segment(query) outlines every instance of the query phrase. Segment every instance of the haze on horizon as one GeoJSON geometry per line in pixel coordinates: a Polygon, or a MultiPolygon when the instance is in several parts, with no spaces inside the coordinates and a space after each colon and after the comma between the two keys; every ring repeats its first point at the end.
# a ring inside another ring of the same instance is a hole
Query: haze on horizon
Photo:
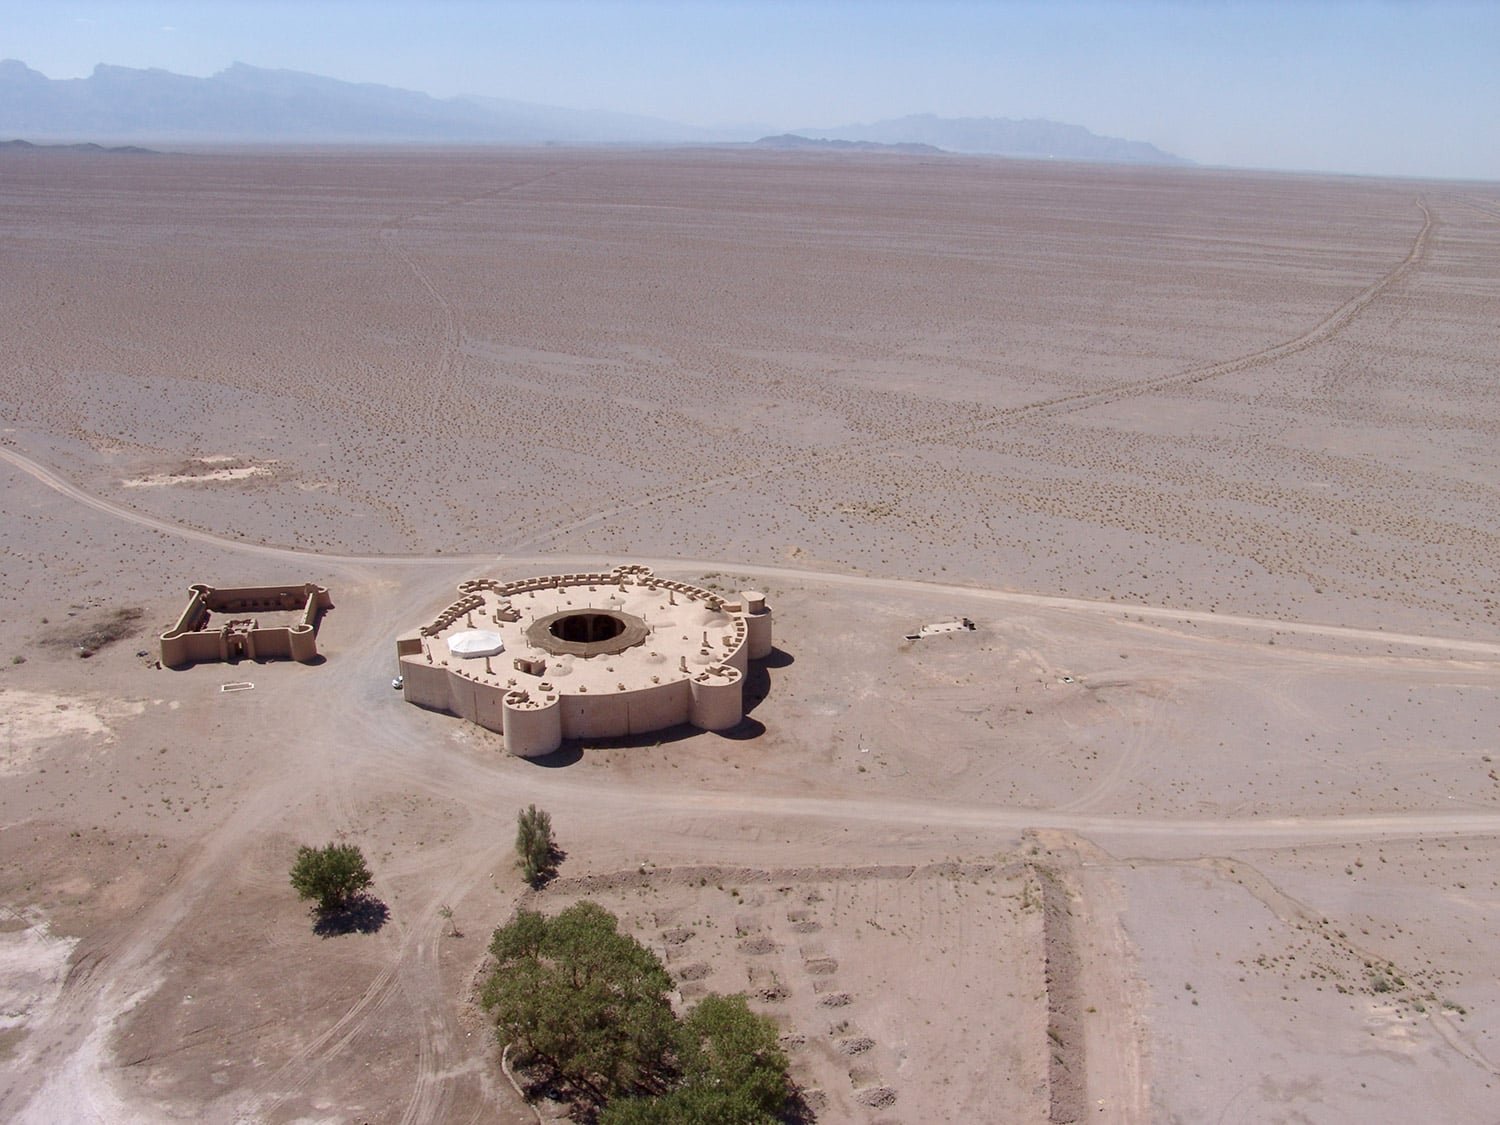
{"type": "Polygon", "coordinates": [[[238,61],[450,96],[471,94],[585,109],[606,109],[707,126],[752,123],[769,131],[826,127],[929,112],[948,117],[1046,118],[1152,144],[1202,164],[1360,174],[1500,180],[1500,5],[1461,2],[1176,4],[905,2],[707,0],[703,2],[444,0],[438,2],[101,0],[47,4],[0,0],[4,53],[54,78],[85,77],[99,63],[208,76],[238,61]]]}

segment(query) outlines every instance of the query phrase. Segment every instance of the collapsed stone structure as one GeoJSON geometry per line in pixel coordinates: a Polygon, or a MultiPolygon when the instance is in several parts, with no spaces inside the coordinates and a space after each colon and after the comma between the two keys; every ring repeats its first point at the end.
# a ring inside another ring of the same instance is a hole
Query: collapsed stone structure
{"type": "Polygon", "coordinates": [[[744,716],[743,688],[750,662],[771,655],[772,617],[763,594],[747,590],[733,600],[697,586],[656,578],[648,567],[628,565],[604,572],[558,574],[509,582],[478,579],[459,584],[460,597],[427,626],[399,637],[396,645],[404,699],[419,706],[449,712],[502,735],[509,753],[533,758],[555,751],[565,739],[643,734],[688,722],[706,731],[736,726],[744,716]]]}
{"type": "Polygon", "coordinates": [[[332,605],[327,588],[308,583],[298,585],[231,588],[220,589],[200,584],[191,585],[189,601],[174,627],[160,637],[162,665],[180,668],[196,662],[211,661],[286,659],[309,662],[317,657],[316,632],[322,613],[332,605]],[[272,613],[288,618],[285,623],[263,625],[258,615],[272,613]]]}

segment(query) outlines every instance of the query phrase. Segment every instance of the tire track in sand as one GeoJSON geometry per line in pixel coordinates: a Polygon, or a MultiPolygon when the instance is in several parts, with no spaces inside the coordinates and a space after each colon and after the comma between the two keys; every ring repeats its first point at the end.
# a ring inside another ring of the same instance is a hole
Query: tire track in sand
{"type": "MultiPolygon", "coordinates": [[[[1068,413],[1163,390],[1176,389],[1276,362],[1326,341],[1351,324],[1361,313],[1425,260],[1435,220],[1424,198],[1419,196],[1414,203],[1423,213],[1423,223],[1406,256],[1394,267],[1358,294],[1298,336],[1236,358],[1196,367],[1175,374],[1132,382],[1093,392],[1083,392],[1017,408],[1015,416],[1030,416],[1037,413],[1068,413]]],[[[975,432],[1004,424],[1010,416],[974,426],[975,432]]]]}
{"type": "MultiPolygon", "coordinates": [[[[1405,257],[1356,295],[1298,335],[1238,357],[1197,366],[1179,372],[1122,383],[1100,389],[1055,396],[1012,407],[982,410],[983,417],[957,426],[930,428],[903,442],[906,446],[943,444],[1035,418],[1070,413],[1159,392],[1185,388],[1209,380],[1271,364],[1327,341],[1354,321],[1370,305],[1425,261],[1436,220],[1424,197],[1419,196],[1414,200],[1424,219],[1405,257]]],[[[739,473],[722,475],[709,480],[621,503],[506,545],[507,550],[533,549],[558,537],[669,499],[710,495],[753,478],[759,480],[836,461],[848,461],[893,445],[888,437],[862,439],[824,451],[810,452],[756,468],[753,474],[739,473]]]]}
{"type": "Polygon", "coordinates": [[[299,1050],[261,1083],[262,1087],[275,1085],[289,1079],[280,1092],[236,1116],[236,1121],[246,1125],[264,1120],[274,1111],[303,1089],[313,1076],[318,1066],[341,1052],[387,1004],[395,990],[392,985],[402,961],[397,958],[380,971],[357,1000],[339,1019],[299,1050]]]}
{"type": "MultiPolygon", "coordinates": [[[[439,340],[429,349],[436,352],[436,360],[424,381],[413,386],[418,401],[410,402],[404,414],[425,418],[420,432],[431,435],[439,432],[445,403],[456,383],[461,362],[463,332],[460,319],[453,305],[438,288],[431,275],[399,241],[399,237],[412,220],[433,216],[523,190],[558,174],[549,172],[472,195],[450,200],[430,209],[392,217],[379,227],[377,239],[381,248],[399,261],[417,281],[437,310],[439,340]]],[[[409,536],[415,533],[395,504],[383,506],[397,527],[409,536]]]]}

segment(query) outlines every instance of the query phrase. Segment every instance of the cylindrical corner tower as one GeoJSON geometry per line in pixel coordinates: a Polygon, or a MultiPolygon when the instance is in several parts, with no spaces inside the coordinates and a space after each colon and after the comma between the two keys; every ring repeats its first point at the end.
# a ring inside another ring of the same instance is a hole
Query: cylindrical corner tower
{"type": "Polygon", "coordinates": [[[691,704],[689,721],[700,729],[714,731],[727,729],[739,723],[743,717],[743,678],[738,670],[728,665],[716,665],[695,675],[691,681],[691,704]]]}
{"type": "Polygon", "coordinates": [[[557,694],[545,683],[537,693],[521,690],[506,693],[503,706],[503,738],[506,749],[510,754],[525,758],[535,758],[554,752],[560,747],[562,739],[561,716],[557,694]]]}
{"type": "Polygon", "coordinates": [[[773,649],[772,624],[772,614],[766,603],[766,595],[757,591],[742,591],[741,596],[744,608],[744,617],[748,632],[748,654],[750,659],[755,660],[764,659],[770,655],[773,649]]]}

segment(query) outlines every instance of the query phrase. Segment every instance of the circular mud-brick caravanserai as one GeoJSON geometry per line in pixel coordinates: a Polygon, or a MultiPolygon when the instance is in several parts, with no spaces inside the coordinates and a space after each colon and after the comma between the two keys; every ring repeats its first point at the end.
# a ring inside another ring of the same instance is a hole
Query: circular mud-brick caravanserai
{"type": "Polygon", "coordinates": [[[648,567],[627,565],[605,572],[559,574],[508,582],[479,578],[459,584],[460,596],[429,624],[397,639],[397,652],[405,700],[421,706],[448,712],[501,734],[510,754],[535,758],[555,751],[565,739],[612,737],[650,732],[685,723],[710,731],[738,725],[744,714],[743,687],[749,663],[772,653],[772,619],[763,594],[747,591],[732,599],[689,584],[656,578],[648,567]]]}

